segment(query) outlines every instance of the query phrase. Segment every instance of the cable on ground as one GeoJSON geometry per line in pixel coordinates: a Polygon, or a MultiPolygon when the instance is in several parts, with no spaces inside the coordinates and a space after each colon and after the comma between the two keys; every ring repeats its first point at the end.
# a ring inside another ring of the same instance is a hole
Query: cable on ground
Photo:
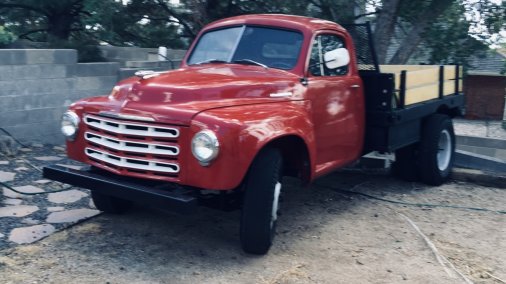
{"type": "MultiPolygon", "coordinates": [[[[494,212],[492,213],[506,214],[506,210],[496,210],[485,208],[474,207],[470,207],[454,205],[439,204],[419,203],[413,203],[396,200],[388,199],[371,195],[364,193],[350,190],[346,190],[320,184],[315,184],[316,186],[329,189],[338,192],[345,194],[352,195],[357,195],[372,199],[389,203],[403,205],[420,207],[439,208],[445,208],[460,209],[477,211],[494,212]]],[[[356,188],[361,185],[363,185],[363,183],[357,185],[352,188],[356,188]]]]}

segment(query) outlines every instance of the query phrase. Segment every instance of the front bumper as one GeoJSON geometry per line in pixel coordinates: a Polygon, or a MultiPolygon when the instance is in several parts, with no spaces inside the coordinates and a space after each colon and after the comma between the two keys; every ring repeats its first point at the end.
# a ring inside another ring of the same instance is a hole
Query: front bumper
{"type": "Polygon", "coordinates": [[[56,165],[52,165],[43,168],[43,176],[48,179],[92,190],[108,195],[168,210],[184,213],[192,211],[198,205],[198,199],[193,195],[191,190],[185,189],[174,184],[163,182],[151,181],[125,177],[109,173],[105,171],[89,168],[82,170],[76,170],[56,165]]]}

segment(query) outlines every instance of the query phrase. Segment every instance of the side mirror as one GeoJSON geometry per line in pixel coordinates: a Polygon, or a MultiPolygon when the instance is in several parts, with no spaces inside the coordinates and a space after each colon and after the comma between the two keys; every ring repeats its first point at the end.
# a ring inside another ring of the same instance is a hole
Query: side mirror
{"type": "Polygon", "coordinates": [[[325,64],[328,69],[333,69],[345,66],[349,64],[350,60],[350,55],[347,49],[345,48],[339,48],[325,53],[324,56],[324,60],[325,64]]]}

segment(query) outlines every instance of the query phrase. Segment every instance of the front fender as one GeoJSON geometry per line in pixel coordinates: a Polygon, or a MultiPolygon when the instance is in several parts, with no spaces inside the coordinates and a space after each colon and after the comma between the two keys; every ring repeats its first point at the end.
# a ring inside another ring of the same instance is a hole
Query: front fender
{"type": "Polygon", "coordinates": [[[200,113],[194,117],[190,126],[190,132],[192,136],[199,131],[206,129],[214,131],[217,135],[220,143],[220,151],[218,156],[209,166],[201,166],[193,156],[188,156],[185,162],[187,166],[184,183],[196,187],[219,190],[229,190],[238,187],[247,173],[249,167],[257,153],[270,142],[278,138],[289,135],[299,136],[305,143],[308,149],[311,163],[311,169],[313,173],[314,167],[315,146],[312,122],[309,115],[310,101],[291,101],[285,102],[228,107],[210,110],[200,113]]]}

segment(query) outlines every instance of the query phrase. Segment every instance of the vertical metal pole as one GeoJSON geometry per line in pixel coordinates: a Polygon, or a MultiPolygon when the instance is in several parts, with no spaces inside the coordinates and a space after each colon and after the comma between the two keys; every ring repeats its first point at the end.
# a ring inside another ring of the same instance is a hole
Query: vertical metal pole
{"type": "Polygon", "coordinates": [[[455,94],[458,94],[459,92],[460,70],[460,66],[457,64],[455,68],[456,68],[455,75],[455,94]]]}
{"type": "Polygon", "coordinates": [[[373,62],[374,65],[377,73],[380,73],[380,69],[376,52],[372,35],[372,31],[370,22],[366,22],[366,28],[368,36],[369,48],[372,56],[373,62]]]}
{"type": "Polygon", "coordinates": [[[400,95],[399,102],[399,108],[404,108],[405,106],[406,85],[406,76],[407,72],[406,70],[402,70],[400,74],[400,84],[399,97],[400,95]]]}
{"type": "Polygon", "coordinates": [[[444,95],[444,68],[445,68],[442,64],[439,68],[439,98],[442,99],[444,95]]]}

